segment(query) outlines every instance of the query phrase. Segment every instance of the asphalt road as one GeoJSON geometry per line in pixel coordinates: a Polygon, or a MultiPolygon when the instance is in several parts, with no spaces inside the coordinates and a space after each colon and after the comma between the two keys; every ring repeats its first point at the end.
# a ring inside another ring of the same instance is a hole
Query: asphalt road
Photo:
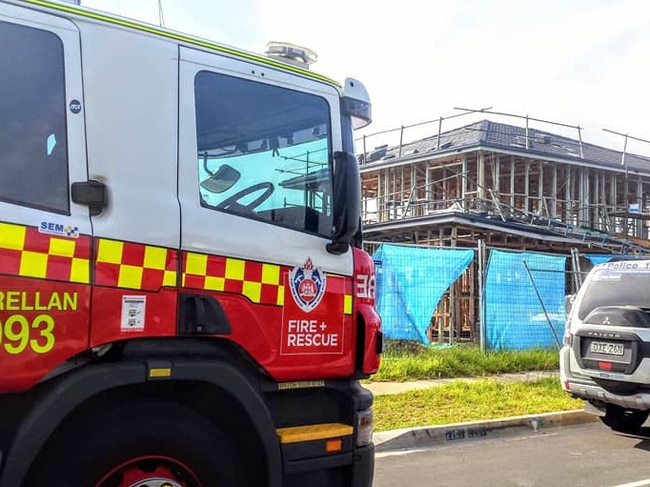
{"type": "Polygon", "coordinates": [[[549,487],[561,486],[582,487],[650,487],[650,428],[646,428],[647,437],[635,437],[615,434],[598,422],[557,428],[547,431],[497,439],[479,439],[433,447],[429,449],[391,452],[377,454],[374,487],[432,487],[436,486],[457,487],[549,487]]]}

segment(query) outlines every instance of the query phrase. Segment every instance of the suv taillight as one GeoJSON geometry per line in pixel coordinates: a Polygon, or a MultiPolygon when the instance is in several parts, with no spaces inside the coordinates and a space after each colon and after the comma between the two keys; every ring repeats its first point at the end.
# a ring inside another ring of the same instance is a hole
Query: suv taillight
{"type": "Polygon", "coordinates": [[[567,331],[565,331],[563,338],[563,344],[568,347],[572,347],[573,343],[573,334],[567,331]]]}

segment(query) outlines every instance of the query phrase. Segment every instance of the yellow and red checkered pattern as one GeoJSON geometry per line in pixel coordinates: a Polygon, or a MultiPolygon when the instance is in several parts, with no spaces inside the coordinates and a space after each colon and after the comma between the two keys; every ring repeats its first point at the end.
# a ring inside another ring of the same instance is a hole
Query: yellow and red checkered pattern
{"type": "Polygon", "coordinates": [[[287,273],[289,269],[278,265],[218,256],[192,253],[184,253],[182,265],[182,286],[189,288],[236,293],[244,295],[254,303],[267,304],[280,306],[284,305],[284,286],[282,280],[282,275],[287,273]]]}
{"type": "MultiPolygon", "coordinates": [[[[242,294],[254,303],[283,306],[285,298],[285,279],[288,279],[291,268],[274,264],[258,262],[226,257],[185,252],[182,258],[182,287],[189,288],[242,294]]],[[[352,314],[352,279],[341,276],[328,275],[327,282],[328,292],[342,294],[344,299],[344,313],[348,315],[352,314]]]]}
{"type": "Polygon", "coordinates": [[[42,233],[33,227],[0,222],[0,274],[89,284],[90,280],[90,238],[82,235],[77,238],[68,238],[42,233]]]}
{"type": "MultiPolygon", "coordinates": [[[[90,284],[90,254],[91,240],[89,236],[81,235],[77,238],[68,238],[42,233],[35,228],[0,222],[0,274],[90,284]]],[[[244,295],[253,303],[283,306],[285,298],[285,279],[291,269],[286,266],[211,255],[184,252],[182,263],[182,286],[187,288],[234,293],[244,295]]],[[[166,248],[99,238],[95,244],[94,283],[98,285],[149,291],[156,291],[163,287],[177,286],[178,268],[178,251],[166,248]]],[[[344,294],[344,314],[352,314],[352,290],[351,279],[340,276],[328,276],[328,291],[344,294]]]]}
{"type": "Polygon", "coordinates": [[[177,286],[177,278],[178,252],[171,249],[106,239],[98,239],[96,245],[95,283],[99,285],[150,291],[156,291],[165,286],[177,286]]]}

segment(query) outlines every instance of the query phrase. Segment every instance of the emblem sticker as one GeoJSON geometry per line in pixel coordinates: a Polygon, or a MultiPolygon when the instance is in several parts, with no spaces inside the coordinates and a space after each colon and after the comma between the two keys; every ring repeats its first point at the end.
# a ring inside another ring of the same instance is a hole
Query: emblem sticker
{"type": "Polygon", "coordinates": [[[300,267],[296,267],[291,270],[289,277],[289,285],[293,299],[300,309],[305,312],[309,312],[315,309],[321,301],[325,293],[326,285],[326,274],[314,266],[309,257],[306,262],[300,267]]]}
{"type": "Polygon", "coordinates": [[[38,229],[39,232],[42,233],[70,238],[75,238],[75,239],[79,237],[79,230],[77,226],[66,225],[52,222],[42,221],[38,229]]]}

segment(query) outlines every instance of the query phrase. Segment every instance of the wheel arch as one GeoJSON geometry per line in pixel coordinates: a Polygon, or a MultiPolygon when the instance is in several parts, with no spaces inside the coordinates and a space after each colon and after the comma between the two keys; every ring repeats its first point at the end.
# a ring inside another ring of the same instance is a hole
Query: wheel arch
{"type": "MultiPolygon", "coordinates": [[[[248,434],[254,434],[262,447],[255,452],[266,465],[267,487],[278,487],[281,482],[281,458],[272,418],[259,393],[238,369],[225,362],[205,360],[175,359],[163,362],[159,358],[148,360],[132,360],[88,365],[56,379],[45,385],[33,407],[23,418],[3,463],[0,487],[14,487],[22,484],[30,467],[56,430],[76,413],[88,407],[107,406],[110,401],[125,392],[166,398],[190,406],[214,420],[220,426],[225,426],[231,430],[239,427],[248,434]],[[232,411],[233,405],[237,414],[229,416],[222,416],[223,408],[211,408],[222,400],[230,402],[227,407],[232,411]],[[174,392],[178,387],[191,385],[192,395],[175,398],[174,392]],[[170,375],[161,377],[157,371],[168,369],[170,375]]],[[[244,439],[237,437],[238,444],[244,439]]]]}

